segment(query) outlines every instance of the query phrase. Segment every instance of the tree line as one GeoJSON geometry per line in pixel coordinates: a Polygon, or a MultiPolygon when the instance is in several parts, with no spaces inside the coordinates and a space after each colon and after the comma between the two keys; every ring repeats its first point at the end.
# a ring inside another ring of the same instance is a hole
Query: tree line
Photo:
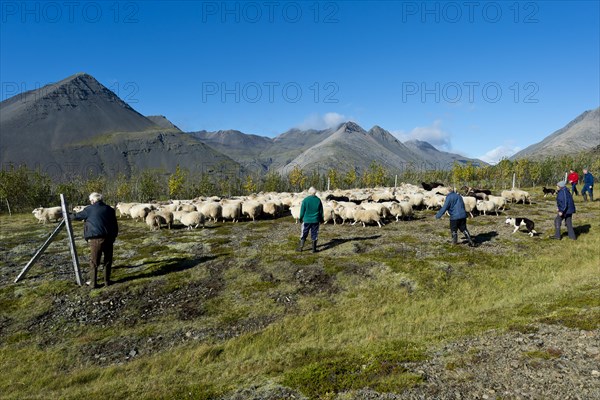
{"type": "Polygon", "coordinates": [[[114,205],[120,201],[148,202],[152,200],[189,199],[201,196],[234,196],[262,192],[298,192],[313,186],[320,190],[374,187],[393,187],[395,183],[441,182],[458,187],[466,185],[499,190],[510,188],[515,173],[517,187],[554,186],[558,180],[564,179],[565,172],[572,168],[580,173],[584,167],[597,174],[600,170],[600,154],[595,151],[536,160],[524,159],[515,160],[503,159],[495,165],[477,166],[471,163],[464,164],[456,163],[449,169],[430,169],[407,166],[401,170],[390,170],[374,160],[367,170],[361,172],[353,169],[342,171],[334,169],[308,171],[296,166],[285,175],[277,172],[248,172],[230,175],[219,173],[191,172],[178,166],[173,173],[158,169],[135,172],[128,176],[123,174],[112,177],[98,175],[90,177],[74,176],[61,179],[51,178],[48,174],[22,166],[8,166],[0,170],[0,212],[24,212],[40,206],[58,205],[58,194],[63,193],[71,204],[87,204],[87,196],[94,191],[103,193],[108,202],[114,205]]]}

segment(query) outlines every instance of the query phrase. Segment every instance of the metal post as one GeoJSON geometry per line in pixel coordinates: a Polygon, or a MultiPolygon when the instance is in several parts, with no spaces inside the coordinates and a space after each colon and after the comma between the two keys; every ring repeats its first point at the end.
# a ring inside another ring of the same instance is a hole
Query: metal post
{"type": "Polygon", "coordinates": [[[513,173],[512,189],[514,190],[515,188],[516,177],[516,173],[513,173]]]}
{"type": "Polygon", "coordinates": [[[63,194],[60,194],[62,210],[63,212],[63,220],[66,226],[68,235],[68,239],[74,270],[77,283],[80,287],[82,284],[82,280],[77,253],[74,238],[73,231],[69,217],[67,203],[65,199],[63,194]]]}
{"type": "Polygon", "coordinates": [[[330,177],[328,177],[327,180],[327,191],[331,190],[330,189],[330,177]]]}

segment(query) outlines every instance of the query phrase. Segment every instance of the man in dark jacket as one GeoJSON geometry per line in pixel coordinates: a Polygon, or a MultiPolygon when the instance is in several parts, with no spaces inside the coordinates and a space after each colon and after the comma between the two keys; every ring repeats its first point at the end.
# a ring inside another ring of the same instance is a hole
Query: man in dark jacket
{"type": "Polygon", "coordinates": [[[452,190],[446,197],[444,204],[435,217],[439,220],[447,210],[450,215],[450,227],[452,238],[452,244],[458,244],[458,230],[462,231],[468,242],[469,246],[474,247],[475,245],[467,228],[466,220],[467,216],[463,199],[459,194],[452,190]]]}
{"type": "Polygon", "coordinates": [[[576,236],[572,224],[572,216],[576,211],[574,202],[571,194],[566,187],[566,182],[561,181],[557,183],[558,190],[556,199],[557,203],[557,215],[555,219],[555,235],[550,238],[561,240],[560,230],[563,220],[567,226],[568,236],[571,240],[576,240],[576,236]]]}
{"type": "Polygon", "coordinates": [[[312,186],[308,191],[308,196],[302,201],[299,219],[302,223],[302,232],[300,242],[297,251],[301,252],[302,250],[309,232],[311,233],[312,247],[312,252],[317,253],[317,245],[319,226],[320,223],[324,222],[324,214],[322,202],[316,195],[316,189],[312,186]]]}
{"type": "Polygon", "coordinates": [[[587,195],[588,193],[590,197],[590,201],[594,202],[593,201],[593,192],[594,178],[592,174],[586,169],[583,169],[583,183],[584,185],[582,191],[581,191],[584,201],[587,201],[587,195]]]}
{"type": "Polygon", "coordinates": [[[90,255],[91,279],[88,283],[93,289],[98,287],[96,283],[98,266],[100,262],[102,254],[104,254],[104,274],[105,286],[111,285],[110,276],[113,259],[113,244],[118,234],[118,225],[115,212],[113,208],[105,204],[102,200],[102,195],[94,192],[90,194],[89,198],[91,205],[87,207],[82,211],[74,215],[74,220],[84,220],[84,237],[90,244],[91,257],[90,255]]]}

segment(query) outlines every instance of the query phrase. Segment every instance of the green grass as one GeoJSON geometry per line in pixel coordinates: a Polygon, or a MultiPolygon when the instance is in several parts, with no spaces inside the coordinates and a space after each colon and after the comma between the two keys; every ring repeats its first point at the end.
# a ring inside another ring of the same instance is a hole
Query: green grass
{"type": "MultiPolygon", "coordinates": [[[[490,330],[534,333],[538,324],[557,324],[580,330],[598,330],[600,318],[600,203],[580,204],[573,224],[585,228],[576,242],[546,240],[552,229],[553,203],[537,197],[538,205],[510,205],[510,215],[534,215],[542,236],[534,238],[513,231],[504,224],[504,216],[483,216],[468,221],[471,234],[486,239],[480,247],[451,246],[447,220],[435,221],[431,211],[418,212],[420,219],[388,224],[384,227],[326,226],[319,235],[320,252],[312,255],[308,239],[303,253],[297,253],[298,227],[289,216],[271,221],[211,224],[205,229],[150,232],[144,223],[120,219],[121,234],[115,250],[114,286],[93,291],[75,285],[64,235],[22,281],[14,285],[13,279],[54,227],[36,224],[31,215],[0,216],[0,370],[0,394],[6,399],[37,398],[107,398],[172,398],[211,399],[242,388],[284,385],[313,399],[332,398],[336,393],[368,387],[381,392],[400,392],[403,388],[421,384],[423,378],[405,365],[421,361],[443,343],[490,330]],[[127,358],[134,347],[138,355],[127,358]]],[[[527,359],[542,361],[559,357],[559,348],[522,354],[527,359]]],[[[468,354],[445,364],[450,371],[473,362],[475,355],[468,354]]],[[[77,242],[82,268],[87,271],[87,244],[78,238],[77,242]]],[[[81,235],[81,224],[75,224],[76,234],[81,235]]]]}

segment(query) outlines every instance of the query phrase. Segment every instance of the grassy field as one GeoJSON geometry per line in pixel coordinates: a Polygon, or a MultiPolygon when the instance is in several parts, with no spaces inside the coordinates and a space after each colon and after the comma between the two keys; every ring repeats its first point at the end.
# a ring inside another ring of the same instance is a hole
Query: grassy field
{"type": "MultiPolygon", "coordinates": [[[[179,229],[150,232],[144,223],[120,219],[121,234],[115,246],[114,286],[93,291],[76,285],[64,232],[21,282],[14,284],[14,279],[55,226],[37,224],[31,214],[0,216],[0,398],[15,399],[106,399],[215,398],[240,389],[282,385],[312,398],[332,398],[335,393],[368,387],[381,392],[396,392],[422,383],[422,377],[408,366],[427,357],[430,351],[446,342],[492,330],[527,330],[531,323],[560,324],[585,330],[599,329],[600,309],[600,203],[583,203],[576,197],[577,213],[574,218],[578,241],[547,239],[553,233],[554,199],[542,197],[536,187],[533,205],[511,205],[503,216],[478,216],[467,223],[479,247],[451,246],[447,219],[435,220],[433,211],[418,211],[413,221],[390,222],[382,228],[323,225],[317,254],[295,252],[299,229],[290,216],[273,220],[231,224],[215,223],[194,231],[179,229]],[[532,218],[540,235],[531,239],[525,232],[514,233],[504,222],[507,215],[532,218]]],[[[86,272],[88,248],[83,239],[76,239],[81,263],[86,272]]],[[[74,222],[76,234],[82,235],[82,224],[74,222]]]]}

